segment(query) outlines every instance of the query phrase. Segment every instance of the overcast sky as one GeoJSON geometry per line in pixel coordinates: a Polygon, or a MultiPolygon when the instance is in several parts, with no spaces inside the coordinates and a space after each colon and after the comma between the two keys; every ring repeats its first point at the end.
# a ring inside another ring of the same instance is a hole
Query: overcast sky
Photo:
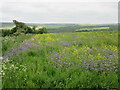
{"type": "Polygon", "coordinates": [[[118,21],[118,1],[116,0],[112,1],[114,0],[94,1],[95,0],[89,1],[85,0],[83,3],[83,1],[73,0],[75,1],[71,0],[66,1],[64,0],[53,0],[49,1],[45,0],[41,1],[31,0],[31,2],[25,1],[26,0],[22,0],[18,2],[17,2],[13,0],[11,2],[6,0],[4,0],[1,5],[0,8],[1,10],[0,15],[2,15],[2,21],[7,21],[11,22],[14,19],[19,20],[17,21],[30,22],[48,23],[57,23],[73,23],[90,24],[94,24],[111,23],[117,23],[118,21]]]}

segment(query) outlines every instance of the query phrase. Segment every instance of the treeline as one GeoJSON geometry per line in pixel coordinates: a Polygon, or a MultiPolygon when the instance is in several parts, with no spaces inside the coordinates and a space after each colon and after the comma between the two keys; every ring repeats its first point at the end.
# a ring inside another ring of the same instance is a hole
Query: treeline
{"type": "Polygon", "coordinates": [[[38,30],[31,28],[30,27],[27,31],[23,32],[18,31],[16,30],[18,29],[14,28],[10,30],[10,29],[3,30],[2,28],[2,35],[3,37],[8,36],[17,36],[23,34],[40,34],[47,33],[47,30],[44,26],[42,29],[38,29],[38,30]]]}
{"type": "Polygon", "coordinates": [[[17,20],[13,20],[13,21],[16,26],[13,28],[9,30],[3,30],[2,28],[2,35],[3,37],[8,36],[14,36],[12,35],[17,36],[23,34],[40,34],[47,33],[47,29],[46,28],[42,26],[43,27],[35,27],[37,26],[30,27],[26,25],[24,24],[26,23],[15,21],[17,20]]]}

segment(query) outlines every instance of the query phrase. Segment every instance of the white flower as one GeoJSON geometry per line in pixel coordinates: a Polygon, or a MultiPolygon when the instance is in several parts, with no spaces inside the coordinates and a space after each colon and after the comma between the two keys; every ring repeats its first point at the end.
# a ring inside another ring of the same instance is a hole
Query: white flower
{"type": "Polygon", "coordinates": [[[3,60],[3,57],[0,57],[0,61],[3,60]]]}

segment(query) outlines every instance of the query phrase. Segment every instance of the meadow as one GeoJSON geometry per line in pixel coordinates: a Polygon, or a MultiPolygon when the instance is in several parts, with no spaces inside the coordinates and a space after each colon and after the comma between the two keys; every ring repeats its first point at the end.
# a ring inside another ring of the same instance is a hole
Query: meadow
{"type": "Polygon", "coordinates": [[[2,49],[3,63],[3,69],[1,72],[3,80],[3,88],[118,88],[118,48],[117,50],[118,44],[118,32],[116,31],[95,31],[93,32],[77,32],[71,33],[73,32],[61,33],[51,33],[27,35],[22,35],[15,37],[11,37],[7,36],[3,38],[2,43],[2,49]]]}

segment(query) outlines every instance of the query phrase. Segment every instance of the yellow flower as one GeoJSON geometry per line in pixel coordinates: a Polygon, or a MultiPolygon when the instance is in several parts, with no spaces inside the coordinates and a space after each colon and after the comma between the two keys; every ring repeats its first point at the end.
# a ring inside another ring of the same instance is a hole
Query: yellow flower
{"type": "Polygon", "coordinates": [[[88,47],[86,47],[86,50],[90,50],[90,48],[88,47]]]}
{"type": "Polygon", "coordinates": [[[51,41],[54,40],[50,37],[47,37],[46,39],[47,41],[51,41]]]}
{"type": "Polygon", "coordinates": [[[100,53],[98,53],[98,55],[96,57],[98,60],[103,59],[100,53]]]}
{"type": "Polygon", "coordinates": [[[74,53],[78,53],[78,50],[76,49],[75,48],[74,53]]]}

